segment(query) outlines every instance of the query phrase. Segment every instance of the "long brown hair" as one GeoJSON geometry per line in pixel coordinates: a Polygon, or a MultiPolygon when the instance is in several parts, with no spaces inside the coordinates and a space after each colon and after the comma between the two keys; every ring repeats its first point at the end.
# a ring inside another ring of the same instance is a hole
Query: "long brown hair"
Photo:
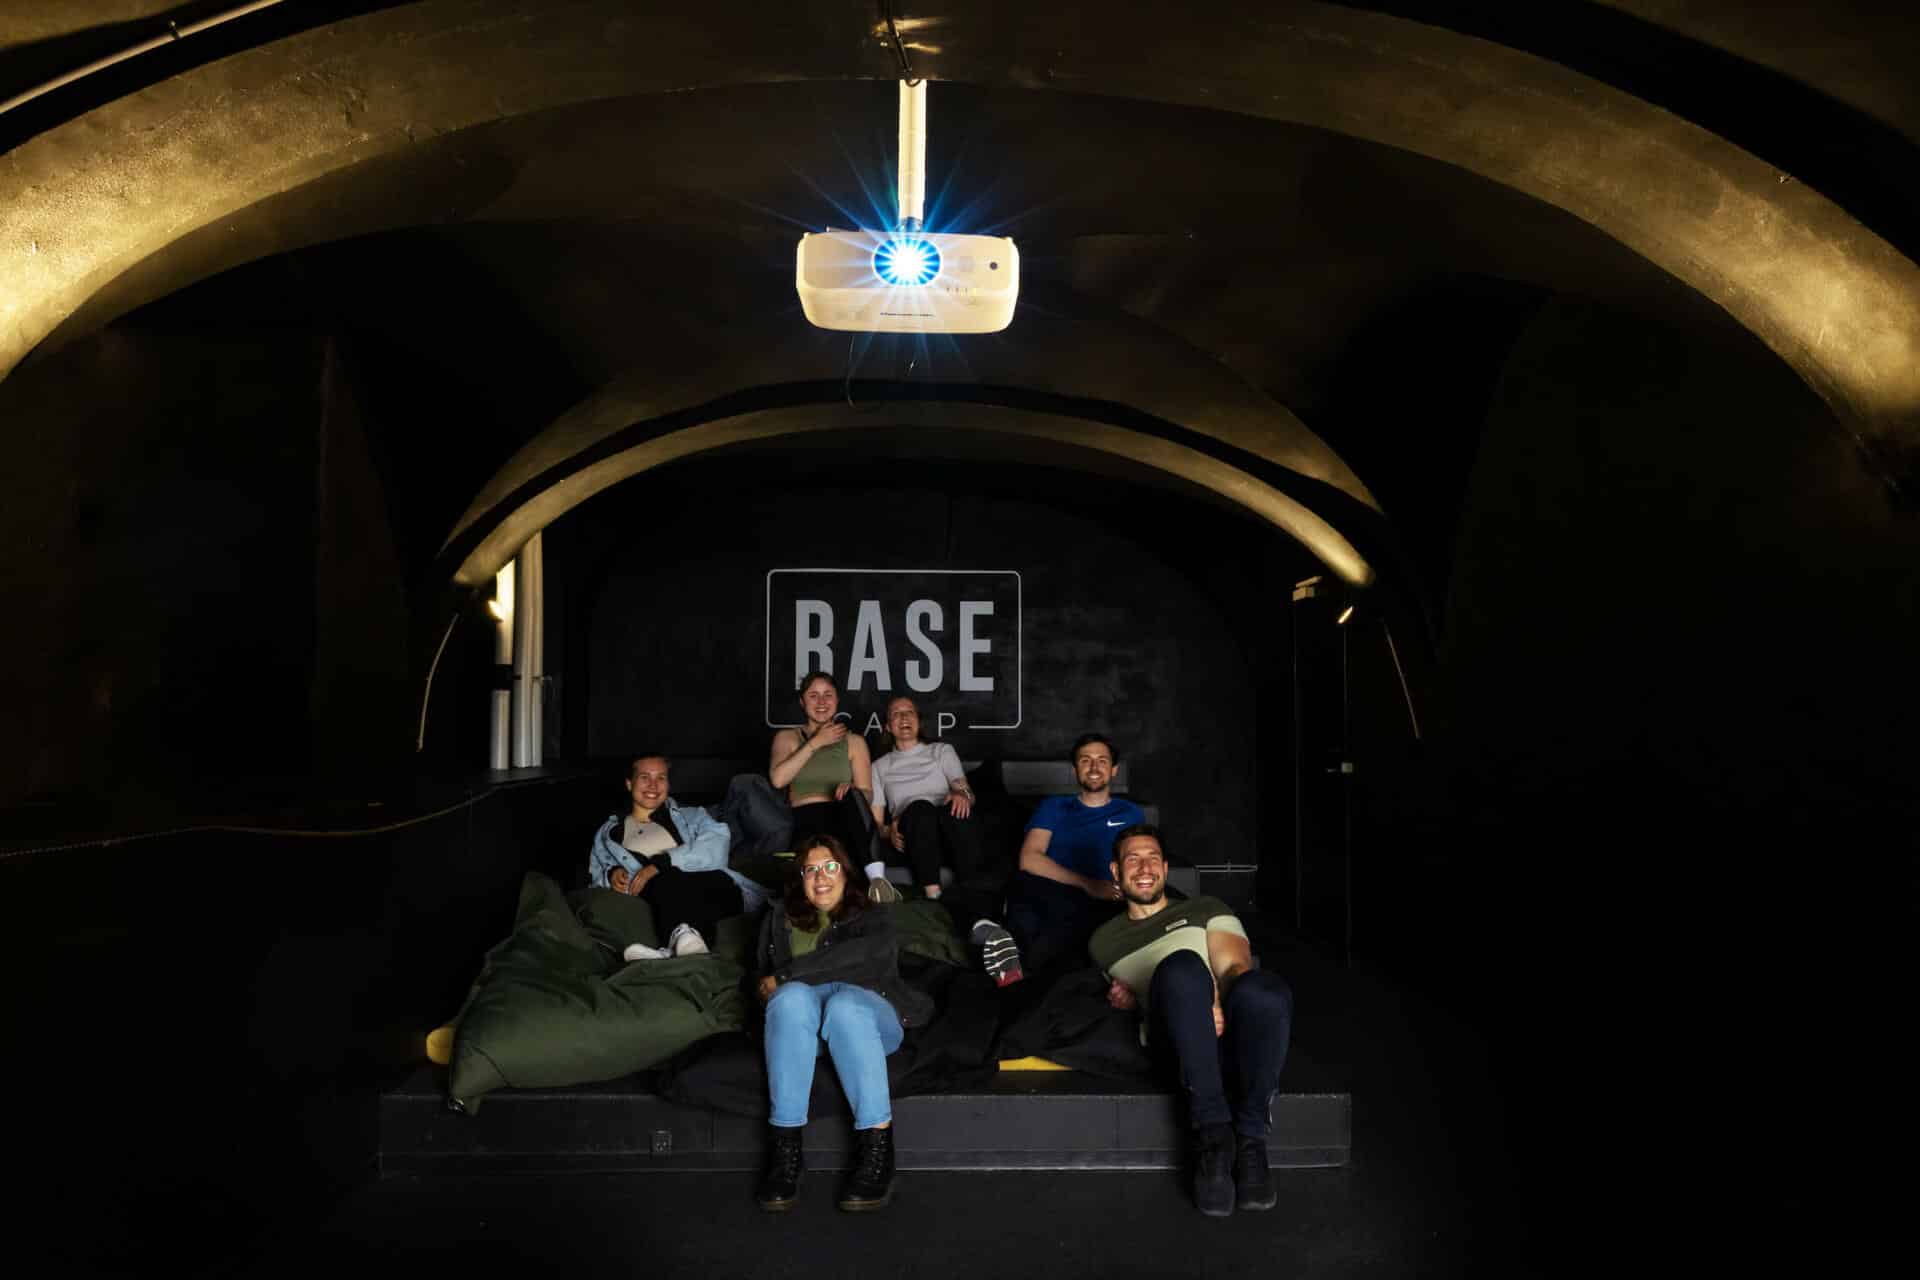
{"type": "Polygon", "coordinates": [[[806,837],[787,868],[783,902],[787,919],[791,927],[811,932],[816,925],[819,913],[805,893],[805,879],[802,870],[807,854],[816,849],[825,849],[839,862],[845,888],[840,901],[828,915],[833,924],[846,921],[868,908],[869,900],[864,885],[855,878],[856,869],[843,843],[833,835],[825,833],[806,837]]]}

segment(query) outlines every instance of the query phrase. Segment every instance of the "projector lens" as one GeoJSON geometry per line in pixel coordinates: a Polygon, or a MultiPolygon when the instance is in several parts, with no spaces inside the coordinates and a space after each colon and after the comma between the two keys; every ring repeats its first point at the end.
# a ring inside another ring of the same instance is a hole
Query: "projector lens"
{"type": "Polygon", "coordinates": [[[940,254],[933,244],[924,240],[905,238],[887,240],[874,254],[874,268],[881,279],[889,285],[906,287],[926,285],[938,275],[941,263],[940,254]]]}

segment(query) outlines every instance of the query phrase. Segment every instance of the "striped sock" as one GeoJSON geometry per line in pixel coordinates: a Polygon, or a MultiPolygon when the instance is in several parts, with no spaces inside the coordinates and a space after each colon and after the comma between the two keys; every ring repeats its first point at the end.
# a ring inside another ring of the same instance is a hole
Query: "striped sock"
{"type": "Polygon", "coordinates": [[[970,935],[973,943],[981,947],[983,968],[999,987],[1003,987],[1022,980],[1023,974],[1018,946],[1008,930],[993,921],[983,919],[975,923],[970,935]]]}

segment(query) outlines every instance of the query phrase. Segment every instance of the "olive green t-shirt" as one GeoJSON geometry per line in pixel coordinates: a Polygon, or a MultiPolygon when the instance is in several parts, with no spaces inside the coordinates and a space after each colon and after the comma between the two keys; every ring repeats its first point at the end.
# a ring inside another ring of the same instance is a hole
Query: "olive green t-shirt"
{"type": "Polygon", "coordinates": [[[1203,896],[1180,901],[1171,901],[1161,911],[1142,920],[1134,920],[1123,914],[1098,927],[1088,945],[1094,961],[1109,977],[1120,980],[1136,994],[1142,1014],[1147,1011],[1151,979],[1160,962],[1180,950],[1191,950],[1208,961],[1207,933],[1213,929],[1246,938],[1244,927],[1228,907],[1216,898],[1203,896]]]}
{"type": "Polygon", "coordinates": [[[818,910],[816,922],[812,931],[793,927],[789,920],[790,948],[792,956],[796,959],[813,951],[821,937],[832,922],[829,914],[818,910]]]}

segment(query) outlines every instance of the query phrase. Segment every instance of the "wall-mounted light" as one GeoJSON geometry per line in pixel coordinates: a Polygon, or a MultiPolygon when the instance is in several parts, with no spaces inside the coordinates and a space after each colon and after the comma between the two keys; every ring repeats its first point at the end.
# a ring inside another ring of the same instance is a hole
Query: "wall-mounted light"
{"type": "Polygon", "coordinates": [[[513,617],[515,590],[515,564],[511,560],[495,574],[494,597],[487,602],[488,610],[495,620],[502,623],[510,623],[513,617]]]}

